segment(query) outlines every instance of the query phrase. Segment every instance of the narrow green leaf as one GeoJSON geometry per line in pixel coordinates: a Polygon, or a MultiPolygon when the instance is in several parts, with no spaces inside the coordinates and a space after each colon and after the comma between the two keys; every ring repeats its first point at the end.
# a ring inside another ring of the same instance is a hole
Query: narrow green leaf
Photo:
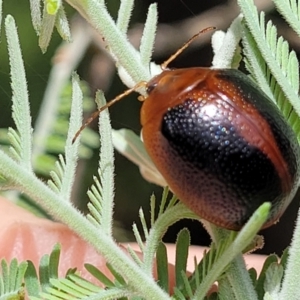
{"type": "MultiPolygon", "coordinates": [[[[193,276],[194,278],[195,276],[195,286],[198,287],[200,283],[200,274],[198,266],[197,259],[198,258],[194,257],[194,271],[195,269],[193,276]]],[[[204,251],[203,254],[203,259],[206,254],[206,251],[204,251]]],[[[190,284],[191,282],[192,276],[190,279],[190,284]]]]}
{"type": "MultiPolygon", "coordinates": [[[[53,171],[52,172],[51,170],[50,175],[52,178],[51,183],[52,181],[52,185],[53,183],[55,187],[58,192],[60,191],[61,187],[61,179],[57,173],[53,171]]],[[[50,184],[50,182],[47,183],[50,184]]]]}
{"type": "Polygon", "coordinates": [[[50,278],[49,273],[49,259],[50,259],[48,254],[47,254],[43,256],[42,257],[39,264],[39,275],[40,283],[42,290],[42,291],[46,291],[49,286],[49,282],[50,278]]]}
{"type": "Polygon", "coordinates": [[[60,5],[60,6],[56,14],[56,16],[55,25],[58,32],[64,41],[70,42],[72,41],[70,28],[69,25],[68,21],[63,5],[60,5]]]}
{"type": "Polygon", "coordinates": [[[96,222],[95,224],[96,228],[97,226],[98,228],[101,223],[101,214],[99,213],[99,209],[100,209],[101,212],[101,208],[97,209],[92,203],[93,201],[91,199],[93,199],[93,193],[92,195],[89,191],[88,194],[89,198],[90,198],[91,202],[87,204],[87,206],[90,212],[90,215],[89,215],[92,219],[94,223],[94,221],[96,222]]]}
{"type": "Polygon", "coordinates": [[[88,213],[87,218],[95,227],[99,227],[99,224],[100,220],[95,218],[89,214],[88,213]]]}
{"type": "Polygon", "coordinates": [[[156,257],[156,258],[157,280],[160,287],[167,292],[169,291],[169,282],[168,263],[167,250],[165,244],[162,242],[160,242],[157,248],[156,257]]]}
{"type": "Polygon", "coordinates": [[[123,33],[126,34],[127,32],[131,16],[134,5],[134,1],[132,0],[121,0],[120,7],[118,12],[118,16],[116,24],[118,29],[123,33]]]}
{"type": "Polygon", "coordinates": [[[181,273],[182,281],[185,291],[188,297],[188,298],[192,298],[193,296],[193,291],[188,279],[187,275],[185,271],[182,271],[181,273]]]}
{"type": "Polygon", "coordinates": [[[25,273],[24,281],[25,281],[26,290],[29,296],[34,296],[38,297],[40,292],[40,287],[38,278],[36,270],[34,265],[31,261],[27,261],[28,265],[27,269],[25,273]]]}
{"type": "Polygon", "coordinates": [[[1,269],[3,285],[3,292],[6,293],[9,291],[9,273],[8,262],[7,264],[6,260],[2,259],[1,262],[1,269]]]}
{"type": "Polygon", "coordinates": [[[186,300],[186,298],[182,293],[176,286],[174,289],[174,295],[176,300],[186,300]]]}
{"type": "Polygon", "coordinates": [[[76,274],[70,274],[68,277],[68,279],[72,280],[73,283],[77,285],[82,287],[87,291],[89,291],[93,293],[98,292],[104,289],[102,289],[102,288],[97,285],[94,284],[90,282],[76,274]]]}
{"type": "Polygon", "coordinates": [[[52,278],[58,278],[58,272],[60,256],[61,247],[60,244],[56,244],[52,250],[52,251],[49,258],[49,277],[52,278]]]}
{"type": "Polygon", "coordinates": [[[41,0],[30,0],[30,7],[32,23],[35,30],[38,36],[40,33],[42,16],[41,11],[41,0]]]}
{"type": "MultiPolygon", "coordinates": [[[[189,280],[189,283],[192,289],[196,290],[207,274],[211,268],[211,267],[218,256],[217,255],[216,247],[214,243],[212,243],[209,250],[208,251],[204,250],[202,260],[197,265],[197,261],[195,257],[194,260],[195,269],[194,273],[190,276],[189,280]]],[[[221,240],[219,244],[222,244],[221,240]]]]}
{"type": "MultiPolygon", "coordinates": [[[[96,300],[112,300],[116,299],[123,300],[128,298],[124,298],[122,297],[127,297],[133,295],[129,291],[125,289],[117,288],[105,289],[107,290],[101,289],[100,291],[90,292],[86,291],[86,295],[81,297],[75,297],[53,288],[49,289],[49,294],[43,293],[40,295],[44,298],[41,299],[50,300],[73,300],[77,299],[96,300]]],[[[133,297],[129,299],[134,299],[133,297]]]]}
{"type": "Polygon", "coordinates": [[[120,273],[116,270],[115,269],[111,264],[107,264],[107,266],[110,271],[115,278],[116,281],[121,285],[126,285],[126,281],[125,280],[120,273]]]}
{"type": "Polygon", "coordinates": [[[258,278],[256,282],[255,288],[257,292],[258,296],[258,299],[262,300],[265,293],[264,284],[266,277],[266,272],[272,263],[277,263],[278,261],[278,257],[274,254],[269,256],[268,256],[265,261],[262,269],[258,278]]]}
{"type": "Polygon", "coordinates": [[[139,210],[139,216],[142,226],[143,232],[146,240],[148,238],[149,234],[148,226],[147,225],[143,210],[141,207],[139,210]]]}
{"type": "Polygon", "coordinates": [[[23,286],[24,279],[26,270],[27,270],[28,265],[27,261],[22,261],[18,266],[17,274],[16,274],[15,278],[14,287],[13,287],[15,290],[18,289],[23,286]]]}
{"type": "Polygon", "coordinates": [[[278,293],[279,290],[281,285],[281,281],[283,276],[283,267],[276,262],[277,263],[273,262],[269,267],[266,272],[266,279],[264,283],[264,286],[265,292],[269,292],[270,294],[277,293],[278,293]]]}
{"type": "Polygon", "coordinates": [[[57,194],[59,194],[59,190],[60,191],[56,184],[53,184],[55,183],[51,180],[49,180],[48,183],[49,188],[57,194]]]}
{"type": "Polygon", "coordinates": [[[73,297],[78,298],[80,299],[89,295],[92,294],[91,291],[88,291],[84,288],[79,285],[76,284],[70,280],[66,278],[61,278],[63,279],[51,279],[50,282],[52,287],[51,287],[51,291],[54,291],[54,289],[56,289],[64,293],[70,297],[72,296],[73,297]],[[53,289],[52,288],[53,286],[55,288],[53,289]]]}
{"type": "Polygon", "coordinates": [[[136,263],[137,265],[142,266],[143,264],[142,260],[141,259],[138,255],[136,251],[133,250],[130,246],[129,244],[127,247],[128,254],[129,253],[132,258],[136,263]]]}
{"type": "Polygon", "coordinates": [[[155,212],[156,204],[156,198],[154,194],[152,194],[150,198],[150,213],[151,211],[150,216],[151,216],[150,225],[152,227],[155,221],[155,217],[156,211],[155,212]]]}
{"type": "MultiPolygon", "coordinates": [[[[176,204],[179,200],[177,196],[175,195],[173,195],[168,204],[167,208],[169,208],[175,206],[176,204]]],[[[168,188],[167,186],[166,188],[168,188]]]]}
{"type": "Polygon", "coordinates": [[[153,50],[157,26],[158,18],[157,5],[156,3],[149,5],[147,17],[141,41],[140,48],[141,62],[144,66],[149,68],[153,50]]]}
{"type": "Polygon", "coordinates": [[[182,276],[182,272],[186,272],[187,263],[189,247],[190,245],[190,235],[189,230],[185,228],[180,231],[177,237],[176,246],[176,252],[175,271],[176,285],[179,289],[180,288],[185,285],[182,276]]]}
{"type": "Polygon", "coordinates": [[[253,284],[254,287],[256,284],[257,276],[257,272],[255,268],[250,268],[248,271],[250,277],[253,284]]]}
{"type": "Polygon", "coordinates": [[[12,128],[8,128],[8,137],[11,145],[10,150],[10,152],[13,158],[17,161],[22,161],[21,152],[22,152],[22,148],[19,134],[12,128]]]}
{"type": "Polygon", "coordinates": [[[56,19],[56,15],[50,14],[47,12],[47,8],[45,6],[43,13],[42,21],[41,26],[40,34],[39,39],[39,46],[41,49],[44,54],[46,52],[50,42],[53,31],[55,24],[56,19]]]}
{"type": "Polygon", "coordinates": [[[298,69],[299,63],[296,54],[294,51],[291,51],[289,55],[288,66],[287,71],[289,75],[290,73],[290,79],[292,86],[294,90],[297,90],[299,82],[299,67],[298,69]]]}
{"type": "Polygon", "coordinates": [[[169,188],[167,187],[165,187],[163,191],[162,197],[160,198],[162,198],[160,203],[158,215],[159,216],[165,211],[166,207],[166,205],[169,193],[169,188]]]}
{"type": "Polygon", "coordinates": [[[143,251],[144,249],[144,244],[140,233],[138,229],[136,224],[134,223],[132,227],[133,233],[135,237],[135,239],[140,248],[143,253],[145,251],[143,251]]]}
{"type": "Polygon", "coordinates": [[[286,248],[283,252],[283,253],[280,259],[280,263],[283,267],[284,271],[285,270],[289,255],[289,248],[286,248]]]}
{"type": "Polygon", "coordinates": [[[18,270],[18,264],[17,259],[14,258],[10,263],[9,266],[9,290],[10,292],[15,290],[15,281],[17,276],[18,270]]]}
{"type": "Polygon", "coordinates": [[[39,299],[60,300],[70,300],[68,298],[66,299],[67,296],[65,292],[60,290],[57,290],[56,288],[49,287],[46,291],[41,293],[40,296],[43,297],[39,299]]]}
{"type": "Polygon", "coordinates": [[[94,266],[90,264],[86,264],[84,265],[87,271],[102,283],[106,286],[104,287],[113,287],[115,286],[113,282],[102,272],[97,268],[94,266]]]}

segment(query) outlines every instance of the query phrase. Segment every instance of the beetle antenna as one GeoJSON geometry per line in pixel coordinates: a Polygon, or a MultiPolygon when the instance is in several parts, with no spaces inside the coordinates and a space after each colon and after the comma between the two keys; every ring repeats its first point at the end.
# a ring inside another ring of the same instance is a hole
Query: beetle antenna
{"type": "Polygon", "coordinates": [[[126,96],[140,88],[140,87],[145,86],[146,82],[144,81],[142,81],[138,83],[133,87],[129,89],[128,89],[121,94],[120,94],[110,101],[105,104],[105,105],[101,107],[91,115],[79,129],[72,140],[72,144],[74,143],[80,134],[84,129],[86,127],[94,120],[98,117],[100,113],[122,99],[126,96]]]}
{"type": "MultiPolygon", "coordinates": [[[[133,87],[129,89],[128,89],[121,94],[116,97],[112,100],[101,107],[91,115],[79,129],[72,140],[72,143],[74,143],[80,134],[84,129],[86,127],[95,119],[98,117],[101,112],[113,105],[120,100],[131,93],[138,90],[140,87],[144,86],[148,83],[146,82],[142,81],[138,83],[133,87]]],[[[171,62],[187,48],[197,37],[203,33],[216,29],[215,27],[208,27],[200,31],[192,37],[179,49],[164,62],[161,66],[162,69],[166,69],[170,62],[171,62]]]]}
{"type": "Polygon", "coordinates": [[[161,65],[161,67],[163,70],[167,68],[167,66],[183,52],[198,36],[208,31],[214,30],[217,28],[215,27],[208,27],[200,31],[189,39],[188,41],[184,43],[184,45],[180,48],[164,62],[161,65]]]}

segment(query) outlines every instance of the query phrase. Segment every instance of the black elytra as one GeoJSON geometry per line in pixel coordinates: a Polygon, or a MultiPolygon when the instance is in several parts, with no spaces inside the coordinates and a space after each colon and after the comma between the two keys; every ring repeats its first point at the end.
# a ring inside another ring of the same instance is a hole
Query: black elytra
{"type": "Polygon", "coordinates": [[[270,216],[263,227],[268,227],[278,220],[294,196],[299,183],[300,148],[296,136],[278,109],[272,102],[248,77],[238,70],[225,69],[189,68],[187,69],[165,70],[150,81],[147,86],[148,95],[142,107],[141,116],[144,143],[147,151],[173,192],[192,210],[201,217],[221,227],[233,230],[239,230],[261,204],[267,201],[272,203],[270,216]]]}

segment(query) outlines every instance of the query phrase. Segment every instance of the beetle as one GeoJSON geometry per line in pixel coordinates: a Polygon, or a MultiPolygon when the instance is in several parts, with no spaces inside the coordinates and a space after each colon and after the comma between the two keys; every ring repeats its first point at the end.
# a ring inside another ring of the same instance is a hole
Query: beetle
{"type": "Polygon", "coordinates": [[[275,104],[242,72],[234,69],[213,69],[197,67],[183,69],[165,70],[148,82],[146,87],[147,93],[141,111],[141,119],[143,139],[146,149],[154,163],[172,190],[191,210],[204,219],[218,226],[232,230],[240,230],[257,208],[266,201],[272,205],[269,217],[263,227],[268,227],[277,221],[290,203],[297,189],[299,180],[299,146],[296,136],[275,104]]]}
{"type": "Polygon", "coordinates": [[[147,96],[140,96],[144,102],[141,109],[142,136],[147,152],[173,192],[193,211],[202,218],[218,226],[231,230],[240,230],[259,206],[265,202],[270,202],[272,206],[269,216],[263,228],[270,226],[278,220],[292,200],[299,185],[300,171],[300,148],[295,134],[277,107],[259,88],[255,83],[239,70],[231,69],[216,69],[199,67],[178,69],[166,69],[167,65],[175,58],[197,37],[202,33],[215,28],[209,27],[196,34],[162,65],[163,71],[148,82],[142,82],[118,96],[97,111],[83,124],[74,137],[73,143],[84,128],[105,109],[142,86],[146,88],[147,96]]]}

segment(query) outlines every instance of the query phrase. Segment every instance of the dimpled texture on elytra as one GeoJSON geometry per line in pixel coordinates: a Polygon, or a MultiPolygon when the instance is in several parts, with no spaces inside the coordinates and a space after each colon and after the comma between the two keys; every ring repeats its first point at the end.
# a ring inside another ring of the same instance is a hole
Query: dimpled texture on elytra
{"type": "Polygon", "coordinates": [[[166,70],[152,79],[148,84],[148,95],[142,108],[141,118],[146,149],[173,192],[189,207],[202,218],[227,229],[238,230],[243,226],[258,207],[268,200],[272,205],[270,214],[264,227],[268,227],[278,220],[290,202],[296,191],[299,181],[299,146],[295,135],[276,106],[240,71],[228,69],[218,70],[203,68],[191,68],[187,69],[166,70]]]}

